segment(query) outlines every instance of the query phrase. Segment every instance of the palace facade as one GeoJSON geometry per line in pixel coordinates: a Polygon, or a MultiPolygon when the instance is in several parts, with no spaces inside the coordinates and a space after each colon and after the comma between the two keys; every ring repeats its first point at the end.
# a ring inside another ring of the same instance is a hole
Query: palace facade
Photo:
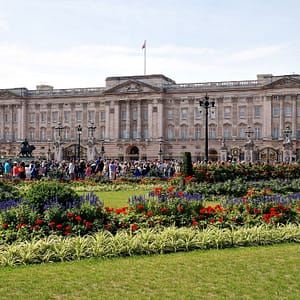
{"type": "Polygon", "coordinates": [[[0,140],[1,144],[0,155],[2,159],[19,156],[22,141],[26,138],[29,144],[36,146],[33,154],[35,158],[66,160],[74,158],[91,160],[101,156],[105,158],[116,158],[124,160],[182,159],[183,152],[191,152],[193,160],[204,160],[206,152],[206,147],[208,143],[208,160],[223,160],[234,159],[252,161],[290,161],[300,158],[300,75],[273,76],[269,74],[257,75],[257,80],[251,80],[178,84],[173,80],[163,75],[107,77],[105,87],[91,88],[57,89],[47,85],[39,85],[35,91],[24,88],[0,89],[0,140]],[[198,105],[207,95],[214,106],[208,108],[198,105]]]}

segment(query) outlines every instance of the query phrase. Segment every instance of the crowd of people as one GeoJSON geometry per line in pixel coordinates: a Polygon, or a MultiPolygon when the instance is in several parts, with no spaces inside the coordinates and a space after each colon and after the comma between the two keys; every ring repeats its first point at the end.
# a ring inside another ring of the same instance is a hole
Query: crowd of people
{"type": "Polygon", "coordinates": [[[23,179],[38,180],[42,178],[53,177],[58,174],[62,178],[67,178],[72,180],[77,179],[83,179],[94,175],[103,176],[104,178],[115,179],[130,174],[137,177],[146,176],[156,174],[166,177],[173,177],[175,173],[181,172],[180,171],[181,162],[175,160],[162,162],[158,160],[148,161],[121,161],[117,159],[102,159],[99,157],[96,161],[90,161],[80,160],[79,162],[74,160],[58,162],[54,160],[46,161],[48,160],[26,162],[22,161],[20,162],[10,159],[6,160],[4,164],[0,162],[0,176],[6,178],[18,178],[23,179]]]}

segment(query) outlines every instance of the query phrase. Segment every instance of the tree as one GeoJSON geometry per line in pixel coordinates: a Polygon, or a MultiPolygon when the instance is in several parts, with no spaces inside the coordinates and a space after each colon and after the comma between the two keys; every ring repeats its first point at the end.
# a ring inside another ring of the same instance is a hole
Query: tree
{"type": "Polygon", "coordinates": [[[182,175],[186,177],[189,176],[193,176],[193,167],[192,163],[191,154],[190,152],[184,152],[183,158],[183,162],[181,170],[182,175]]]}

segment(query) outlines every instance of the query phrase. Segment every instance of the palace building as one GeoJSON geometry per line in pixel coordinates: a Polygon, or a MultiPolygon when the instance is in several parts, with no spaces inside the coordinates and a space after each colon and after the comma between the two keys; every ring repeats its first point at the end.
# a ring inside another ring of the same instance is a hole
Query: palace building
{"type": "Polygon", "coordinates": [[[38,159],[54,159],[59,160],[80,159],[92,160],[98,157],[113,158],[124,160],[182,159],[183,152],[191,152],[193,161],[205,159],[208,152],[208,160],[226,160],[233,159],[251,161],[289,162],[300,158],[300,75],[291,75],[273,76],[269,74],[258,75],[256,80],[193,83],[178,83],[163,75],[107,77],[105,87],[87,88],[57,89],[48,85],[38,85],[35,91],[24,88],[0,89],[0,138],[1,144],[0,155],[2,159],[19,156],[22,141],[26,138],[29,144],[35,146],[34,157],[38,159]],[[205,107],[205,101],[209,101],[210,106],[205,107]]]}

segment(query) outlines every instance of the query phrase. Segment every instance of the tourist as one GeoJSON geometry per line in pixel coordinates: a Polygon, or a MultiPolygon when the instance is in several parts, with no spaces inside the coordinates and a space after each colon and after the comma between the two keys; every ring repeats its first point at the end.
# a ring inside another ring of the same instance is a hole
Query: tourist
{"type": "Polygon", "coordinates": [[[10,159],[6,161],[4,165],[4,176],[7,178],[11,178],[12,174],[12,159],[10,159]]]}

